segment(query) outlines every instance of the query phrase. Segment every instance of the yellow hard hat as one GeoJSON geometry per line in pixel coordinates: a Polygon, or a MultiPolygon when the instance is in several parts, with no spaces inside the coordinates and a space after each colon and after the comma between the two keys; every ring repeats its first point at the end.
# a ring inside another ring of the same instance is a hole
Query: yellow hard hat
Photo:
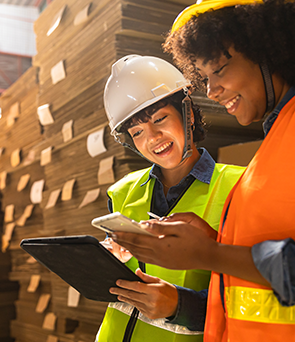
{"type": "Polygon", "coordinates": [[[181,12],[177,17],[174,22],[172,27],[171,32],[172,33],[176,31],[181,27],[185,25],[192,17],[192,16],[196,16],[202,13],[204,13],[210,10],[215,10],[220,9],[225,7],[229,7],[237,5],[247,5],[255,3],[263,3],[263,0],[198,0],[195,4],[188,7],[181,12]]]}

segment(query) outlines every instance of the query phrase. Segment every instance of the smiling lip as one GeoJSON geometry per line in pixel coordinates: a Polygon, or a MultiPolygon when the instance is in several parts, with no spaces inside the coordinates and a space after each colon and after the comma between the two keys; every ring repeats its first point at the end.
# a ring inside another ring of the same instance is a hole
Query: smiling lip
{"type": "Polygon", "coordinates": [[[241,97],[241,95],[238,95],[232,99],[231,100],[224,103],[223,104],[229,112],[232,108],[233,110],[233,107],[236,103],[241,97]]]}
{"type": "Polygon", "coordinates": [[[159,154],[166,150],[172,146],[172,142],[168,142],[162,145],[158,148],[154,149],[153,151],[155,154],[159,154]]]}

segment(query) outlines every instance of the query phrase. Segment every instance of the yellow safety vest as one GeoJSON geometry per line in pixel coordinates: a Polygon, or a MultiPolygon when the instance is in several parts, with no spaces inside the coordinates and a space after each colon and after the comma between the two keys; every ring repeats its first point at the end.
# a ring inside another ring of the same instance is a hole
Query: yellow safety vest
{"type": "MultiPolygon", "coordinates": [[[[171,212],[193,212],[197,214],[207,221],[216,231],[218,228],[223,205],[228,194],[245,169],[241,167],[219,164],[215,164],[215,168],[209,185],[198,180],[194,181],[180,199],[171,212]]],[[[130,173],[108,189],[108,194],[112,200],[114,211],[118,211],[127,216],[137,221],[150,219],[147,212],[151,210],[152,197],[155,179],[151,179],[147,184],[141,186],[149,177],[150,168],[130,173]]],[[[191,331],[185,327],[174,324],[167,323],[165,318],[155,320],[151,320],[144,316],[140,312],[132,337],[131,341],[145,342],[152,341],[170,342],[203,341],[203,332],[199,332],[191,331]]],[[[125,329],[134,306],[117,302],[110,304],[106,312],[100,331],[98,332],[96,341],[103,342],[121,342],[125,333],[125,329]]],[[[146,273],[150,275],[158,277],[171,283],[198,291],[208,288],[210,276],[210,272],[202,270],[171,270],[150,264],[146,264],[146,273]]],[[[134,257],[125,264],[133,270],[138,269],[138,262],[134,257]]]]}

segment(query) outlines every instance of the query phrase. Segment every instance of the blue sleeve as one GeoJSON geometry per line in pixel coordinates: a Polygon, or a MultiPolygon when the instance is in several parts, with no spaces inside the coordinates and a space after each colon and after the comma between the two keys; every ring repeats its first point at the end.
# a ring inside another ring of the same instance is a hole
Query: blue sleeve
{"type": "Polygon", "coordinates": [[[185,326],[190,330],[195,331],[204,331],[206,313],[208,290],[196,291],[186,288],[175,285],[178,292],[178,306],[177,311],[175,316],[167,318],[167,322],[185,326]]]}
{"type": "Polygon", "coordinates": [[[283,306],[290,306],[295,305],[295,241],[289,237],[288,239],[276,241],[271,240],[262,242],[254,245],[251,250],[254,263],[257,268],[264,278],[270,283],[276,297],[283,306]]]}

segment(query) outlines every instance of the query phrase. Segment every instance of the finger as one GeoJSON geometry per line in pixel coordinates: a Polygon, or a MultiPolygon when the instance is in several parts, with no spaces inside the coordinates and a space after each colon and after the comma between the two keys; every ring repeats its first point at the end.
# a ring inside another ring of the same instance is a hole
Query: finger
{"type": "Polygon", "coordinates": [[[138,268],[135,272],[135,274],[141,278],[145,283],[159,283],[160,281],[160,279],[156,277],[151,276],[145,273],[144,273],[138,268]]]}
{"type": "Polygon", "coordinates": [[[155,237],[139,234],[130,233],[122,232],[115,232],[117,233],[113,234],[113,239],[118,243],[123,246],[128,250],[132,249],[131,250],[131,253],[135,248],[138,249],[146,249],[148,250],[153,249],[152,247],[157,238],[155,237]]]}
{"type": "Polygon", "coordinates": [[[109,292],[112,294],[117,295],[118,299],[122,301],[127,302],[133,305],[135,305],[132,303],[140,303],[142,304],[146,302],[147,298],[146,294],[140,293],[142,292],[137,292],[130,290],[119,288],[110,288],[109,292]]]}
{"type": "Polygon", "coordinates": [[[149,223],[149,227],[146,230],[159,237],[168,236],[177,236],[179,232],[179,224],[183,224],[183,222],[179,221],[174,221],[170,222],[165,220],[161,221],[157,221],[149,223]]]}

